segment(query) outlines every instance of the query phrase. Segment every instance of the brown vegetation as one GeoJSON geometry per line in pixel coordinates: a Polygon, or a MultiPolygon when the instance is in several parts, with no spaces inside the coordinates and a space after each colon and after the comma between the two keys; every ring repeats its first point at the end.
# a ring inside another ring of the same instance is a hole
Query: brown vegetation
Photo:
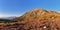
{"type": "MultiPolygon", "coordinates": [[[[35,9],[30,11],[21,16],[17,18],[13,18],[15,19],[13,20],[17,22],[9,22],[8,24],[8,22],[2,25],[0,25],[0,30],[60,30],[60,13],[55,12],[53,11],[49,11],[38,8],[35,9]]],[[[1,23],[0,22],[0,24],[1,24],[1,23]]]]}

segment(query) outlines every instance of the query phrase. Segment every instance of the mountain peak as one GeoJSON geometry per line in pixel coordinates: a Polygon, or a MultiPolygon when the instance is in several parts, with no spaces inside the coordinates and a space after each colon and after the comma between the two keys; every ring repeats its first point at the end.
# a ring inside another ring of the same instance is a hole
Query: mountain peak
{"type": "Polygon", "coordinates": [[[22,16],[17,18],[18,19],[22,20],[21,19],[25,20],[29,20],[28,21],[33,19],[37,19],[46,18],[48,19],[54,17],[54,18],[59,16],[57,12],[46,10],[40,8],[36,8],[32,10],[28,12],[27,12],[23,15],[22,16]]]}
{"type": "Polygon", "coordinates": [[[56,14],[57,12],[49,10],[45,10],[40,8],[36,8],[32,10],[26,13],[27,14],[24,14],[30,16],[28,15],[36,16],[34,15],[39,16],[46,14],[56,14]]]}
{"type": "Polygon", "coordinates": [[[44,10],[41,8],[35,8],[32,10],[44,10]]]}

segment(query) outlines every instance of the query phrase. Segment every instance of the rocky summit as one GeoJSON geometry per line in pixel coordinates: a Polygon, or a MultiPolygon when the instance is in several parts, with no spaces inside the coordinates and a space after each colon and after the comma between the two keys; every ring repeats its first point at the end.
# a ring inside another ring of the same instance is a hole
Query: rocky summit
{"type": "Polygon", "coordinates": [[[35,8],[37,9],[34,9],[25,13],[25,14],[19,17],[12,19],[15,21],[11,22],[0,22],[0,30],[60,30],[60,13],[54,11],[41,9],[39,8],[35,8]]]}

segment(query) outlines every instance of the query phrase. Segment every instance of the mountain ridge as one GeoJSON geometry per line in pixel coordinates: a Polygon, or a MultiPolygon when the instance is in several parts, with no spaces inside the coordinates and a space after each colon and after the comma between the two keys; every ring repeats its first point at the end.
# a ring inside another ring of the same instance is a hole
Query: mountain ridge
{"type": "Polygon", "coordinates": [[[21,23],[26,25],[21,26],[23,27],[22,30],[26,29],[27,30],[32,30],[30,29],[35,30],[60,30],[60,13],[53,11],[46,10],[38,8],[34,9],[30,11],[29,11],[20,17],[16,18],[15,20],[16,20],[21,23]]]}
{"type": "MultiPolygon", "coordinates": [[[[26,20],[32,18],[30,19],[36,18],[34,19],[39,18],[43,18],[45,15],[48,19],[49,16],[50,19],[50,16],[60,16],[60,13],[53,11],[40,9],[41,8],[38,8],[34,9],[25,13],[25,14],[21,16],[21,17],[26,19],[26,20]]],[[[19,17],[19,18],[20,18],[20,17],[19,17]]]]}
{"type": "Polygon", "coordinates": [[[19,17],[17,17],[13,19],[15,21],[11,22],[9,22],[9,23],[7,22],[3,23],[5,22],[1,22],[0,25],[1,25],[0,28],[4,30],[4,29],[7,30],[7,29],[10,30],[60,30],[60,13],[54,11],[50,11],[38,8],[34,9],[25,13],[25,14],[19,17]]]}

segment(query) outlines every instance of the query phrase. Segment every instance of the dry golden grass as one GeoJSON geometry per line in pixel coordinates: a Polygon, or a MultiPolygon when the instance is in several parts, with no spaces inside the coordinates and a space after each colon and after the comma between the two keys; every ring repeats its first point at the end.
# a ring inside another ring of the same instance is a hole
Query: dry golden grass
{"type": "MultiPolygon", "coordinates": [[[[58,13],[54,11],[49,11],[38,8],[37,8],[35,9],[34,9],[30,11],[19,17],[14,19],[14,21],[17,21],[15,22],[10,22],[6,25],[2,26],[4,25],[0,25],[5,28],[1,28],[4,29],[8,30],[6,29],[15,30],[60,30],[60,13],[58,13]]],[[[4,22],[0,23],[1,24],[4,22]]],[[[5,24],[6,24],[6,23],[5,22],[5,24]]]]}

